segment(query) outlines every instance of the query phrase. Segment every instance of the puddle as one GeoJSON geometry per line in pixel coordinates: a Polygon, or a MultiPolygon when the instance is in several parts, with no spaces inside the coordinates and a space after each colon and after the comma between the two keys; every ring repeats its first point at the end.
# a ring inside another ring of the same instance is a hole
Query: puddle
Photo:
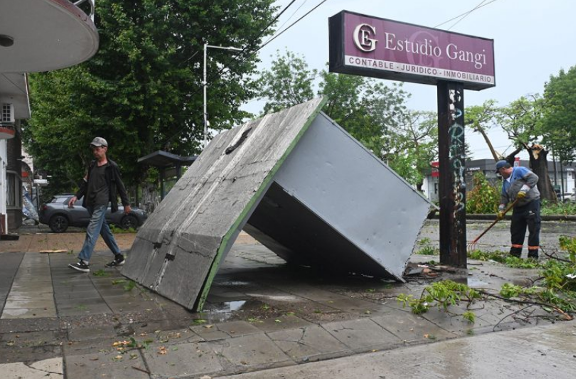
{"type": "Polygon", "coordinates": [[[472,288],[483,287],[487,287],[488,285],[488,283],[482,281],[477,279],[478,278],[469,278],[471,277],[467,278],[467,285],[472,288]]]}

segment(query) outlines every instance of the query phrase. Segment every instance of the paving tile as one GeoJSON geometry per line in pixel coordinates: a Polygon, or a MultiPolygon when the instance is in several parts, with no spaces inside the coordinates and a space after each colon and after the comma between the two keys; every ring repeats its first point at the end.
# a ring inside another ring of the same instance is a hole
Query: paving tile
{"type": "Polygon", "coordinates": [[[260,330],[266,332],[272,332],[280,330],[293,329],[302,328],[310,326],[315,325],[294,315],[284,315],[274,318],[270,318],[250,323],[260,330]]]}
{"type": "Polygon", "coordinates": [[[272,341],[287,355],[295,361],[300,363],[325,359],[330,359],[351,354],[352,351],[320,326],[313,325],[302,328],[283,330],[278,331],[267,334],[272,341]]]}
{"type": "Polygon", "coordinates": [[[57,358],[62,357],[62,351],[60,346],[56,345],[30,346],[23,347],[13,346],[7,346],[4,344],[0,344],[0,363],[29,362],[34,362],[46,359],[57,358]]]}
{"type": "Polygon", "coordinates": [[[227,334],[231,337],[238,337],[247,335],[254,334],[262,333],[262,331],[251,324],[247,322],[243,321],[234,321],[230,322],[217,324],[215,326],[217,329],[227,334]]]}
{"type": "Polygon", "coordinates": [[[372,317],[371,319],[379,325],[396,336],[404,342],[408,344],[413,343],[417,343],[432,342],[438,340],[444,340],[458,336],[441,328],[420,316],[410,314],[406,314],[402,312],[398,312],[384,316],[372,317]]]}
{"type": "Polygon", "coordinates": [[[80,304],[75,307],[68,308],[60,307],[58,308],[58,312],[59,316],[63,317],[68,316],[77,316],[97,314],[101,314],[112,313],[111,309],[107,305],[103,303],[101,304],[87,304],[89,305],[80,304]]]}
{"type": "Polygon", "coordinates": [[[206,341],[212,341],[226,339],[230,337],[229,334],[219,330],[212,324],[209,325],[195,326],[190,327],[191,330],[202,338],[206,341]]]}
{"type": "Polygon", "coordinates": [[[89,328],[91,327],[76,328],[68,330],[68,337],[69,341],[86,341],[98,339],[102,339],[116,337],[116,332],[113,326],[104,326],[100,327],[89,328]]]}
{"type": "Polygon", "coordinates": [[[60,332],[52,331],[32,331],[34,332],[12,333],[8,333],[0,334],[0,342],[9,346],[22,347],[28,347],[50,345],[58,345],[63,340],[63,336],[60,332]]]}
{"type": "Polygon", "coordinates": [[[40,298],[42,299],[21,300],[17,300],[7,299],[5,305],[5,309],[29,308],[54,308],[54,302],[52,299],[40,298]]]}
{"type": "Polygon", "coordinates": [[[106,379],[149,379],[150,377],[147,373],[133,368],[136,367],[146,371],[145,365],[141,355],[137,349],[131,352],[124,354],[119,354],[118,351],[102,352],[80,355],[71,355],[66,357],[65,364],[65,371],[68,378],[102,378],[104,373],[106,379]]]}
{"type": "Polygon", "coordinates": [[[402,342],[400,339],[384,329],[370,319],[358,319],[348,321],[325,323],[321,326],[338,340],[351,349],[358,352],[362,352],[375,349],[389,348],[397,345],[402,342]]]}
{"type": "Polygon", "coordinates": [[[226,363],[223,368],[227,369],[242,370],[248,367],[264,369],[262,368],[278,367],[295,364],[285,353],[264,334],[254,334],[235,338],[230,338],[223,340],[208,342],[205,344],[211,347],[226,363]]]}
{"type": "Polygon", "coordinates": [[[42,360],[30,363],[17,362],[13,363],[3,364],[1,368],[3,378],[21,378],[40,379],[38,378],[47,379],[59,379],[63,377],[63,361],[61,357],[42,360]]]}
{"type": "Polygon", "coordinates": [[[56,317],[56,310],[53,306],[52,308],[27,308],[7,309],[5,308],[2,314],[2,319],[30,318],[35,318],[56,317]]]}
{"type": "Polygon", "coordinates": [[[144,357],[152,375],[164,378],[196,377],[200,375],[218,372],[223,369],[216,353],[205,344],[193,343],[182,343],[184,344],[171,345],[153,344],[143,351],[144,357]]]}

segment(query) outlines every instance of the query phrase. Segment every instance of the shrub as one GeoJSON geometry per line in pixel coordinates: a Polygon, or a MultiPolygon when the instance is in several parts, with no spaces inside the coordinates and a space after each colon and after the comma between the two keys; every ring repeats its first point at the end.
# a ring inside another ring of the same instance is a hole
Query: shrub
{"type": "Polygon", "coordinates": [[[500,190],[494,185],[490,183],[482,172],[478,172],[473,176],[474,188],[467,193],[466,212],[472,214],[478,214],[495,213],[497,212],[500,198],[500,190]]]}

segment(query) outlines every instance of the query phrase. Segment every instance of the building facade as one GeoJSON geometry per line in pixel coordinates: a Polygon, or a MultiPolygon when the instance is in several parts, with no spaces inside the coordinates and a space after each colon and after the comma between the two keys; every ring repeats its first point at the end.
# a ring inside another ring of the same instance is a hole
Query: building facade
{"type": "Polygon", "coordinates": [[[27,73],[50,71],[72,66],[90,59],[97,51],[99,43],[98,33],[94,24],[94,0],[20,0],[14,1],[0,0],[1,7],[0,16],[0,236],[18,228],[22,221],[22,166],[20,121],[30,118],[30,111],[27,73]]]}

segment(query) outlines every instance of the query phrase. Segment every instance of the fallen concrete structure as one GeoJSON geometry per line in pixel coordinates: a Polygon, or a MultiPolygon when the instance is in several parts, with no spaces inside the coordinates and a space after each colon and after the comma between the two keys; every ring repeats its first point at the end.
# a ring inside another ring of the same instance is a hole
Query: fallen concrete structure
{"type": "Polygon", "coordinates": [[[242,228],[279,256],[288,261],[344,272],[353,272],[402,280],[402,275],[418,234],[432,205],[406,182],[320,111],[324,102],[316,99],[219,134],[212,141],[174,187],[138,233],[122,272],[127,277],[192,310],[201,310],[217,270],[242,228]]]}

